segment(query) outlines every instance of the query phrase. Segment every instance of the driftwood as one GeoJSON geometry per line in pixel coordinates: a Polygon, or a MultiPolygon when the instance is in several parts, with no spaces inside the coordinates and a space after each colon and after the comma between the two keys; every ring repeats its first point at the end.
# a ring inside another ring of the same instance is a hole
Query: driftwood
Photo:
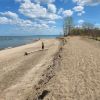
{"type": "Polygon", "coordinates": [[[29,54],[30,53],[26,52],[24,54],[25,56],[29,54]]]}
{"type": "Polygon", "coordinates": [[[25,51],[24,56],[30,55],[29,54],[41,51],[49,50],[47,49],[43,49],[45,50],[39,50],[30,52],[26,52],[25,51]]]}

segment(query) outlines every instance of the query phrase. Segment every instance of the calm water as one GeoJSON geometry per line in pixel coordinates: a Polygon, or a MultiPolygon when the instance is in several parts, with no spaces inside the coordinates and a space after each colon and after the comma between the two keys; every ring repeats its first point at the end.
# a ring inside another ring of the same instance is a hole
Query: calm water
{"type": "Polygon", "coordinates": [[[40,36],[39,35],[37,36],[0,36],[0,49],[2,49],[10,47],[15,47],[26,44],[33,42],[35,40],[36,40],[40,38],[55,38],[59,36],[56,35],[52,35],[48,36],[44,35],[40,36]]]}

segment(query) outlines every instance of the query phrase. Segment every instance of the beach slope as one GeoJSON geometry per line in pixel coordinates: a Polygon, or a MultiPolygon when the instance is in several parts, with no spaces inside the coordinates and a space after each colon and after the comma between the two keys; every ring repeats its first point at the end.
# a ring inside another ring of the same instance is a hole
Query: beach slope
{"type": "Polygon", "coordinates": [[[32,94],[37,88],[38,83],[42,78],[42,76],[50,65],[52,64],[52,61],[55,55],[58,51],[59,49],[59,45],[60,43],[58,39],[42,39],[44,40],[40,40],[34,43],[18,47],[4,50],[0,51],[0,100],[28,100],[28,96],[32,94]],[[42,41],[44,42],[45,48],[44,50],[41,50],[41,45],[42,41]],[[28,55],[24,55],[25,52],[28,52],[28,55]]]}

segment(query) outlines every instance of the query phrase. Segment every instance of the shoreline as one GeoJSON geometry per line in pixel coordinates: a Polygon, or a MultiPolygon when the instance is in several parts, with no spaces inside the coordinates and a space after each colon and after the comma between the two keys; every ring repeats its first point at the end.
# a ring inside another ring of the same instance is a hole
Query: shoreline
{"type": "Polygon", "coordinates": [[[0,48],[0,51],[10,49],[23,46],[34,43],[40,40],[41,39],[36,39],[32,40],[32,41],[28,43],[22,44],[15,46],[11,46],[4,48],[0,48]]]}
{"type": "Polygon", "coordinates": [[[0,51],[8,48],[12,48],[17,47],[28,44],[33,43],[33,41],[37,41],[41,39],[54,39],[60,37],[58,36],[0,36],[0,51]]]}
{"type": "Polygon", "coordinates": [[[22,44],[15,46],[9,46],[5,48],[0,48],[0,51],[6,50],[18,47],[24,46],[30,44],[32,44],[38,41],[44,40],[55,39],[60,39],[60,37],[55,37],[53,38],[42,38],[34,39],[31,41],[27,43],[22,44]]]}
{"type": "Polygon", "coordinates": [[[24,46],[35,43],[36,42],[44,40],[57,39],[58,39],[58,40],[62,38],[63,37],[57,37],[55,38],[42,38],[34,39],[29,43],[22,44],[17,46],[15,46],[4,48],[0,48],[0,51],[7,50],[20,47],[24,46]]]}

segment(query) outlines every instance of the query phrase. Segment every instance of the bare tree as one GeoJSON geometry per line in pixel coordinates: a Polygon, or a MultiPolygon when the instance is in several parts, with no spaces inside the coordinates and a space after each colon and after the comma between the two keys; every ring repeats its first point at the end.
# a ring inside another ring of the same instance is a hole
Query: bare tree
{"type": "Polygon", "coordinates": [[[73,28],[73,18],[71,17],[66,17],[64,20],[63,31],[64,29],[64,36],[66,36],[71,33],[71,29],[73,28]]]}

